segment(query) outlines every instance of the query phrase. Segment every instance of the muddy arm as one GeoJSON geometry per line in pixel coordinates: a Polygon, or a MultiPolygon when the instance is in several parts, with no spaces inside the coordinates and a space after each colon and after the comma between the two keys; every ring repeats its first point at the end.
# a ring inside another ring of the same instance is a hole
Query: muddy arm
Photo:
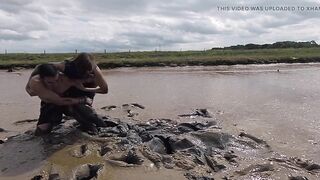
{"type": "Polygon", "coordinates": [[[31,84],[30,89],[30,90],[32,93],[32,94],[37,96],[43,101],[48,103],[52,103],[58,105],[68,105],[83,104],[87,103],[87,102],[89,98],[65,98],[60,96],[54,92],[50,90],[45,87],[40,83],[35,83],[37,84],[31,84]]]}
{"type": "Polygon", "coordinates": [[[48,103],[52,103],[58,105],[71,105],[85,103],[86,101],[85,99],[81,98],[65,98],[61,97],[53,92],[47,91],[49,92],[45,92],[38,95],[41,100],[48,103]]]}
{"type": "Polygon", "coordinates": [[[35,92],[33,92],[30,86],[30,82],[32,77],[38,74],[39,74],[39,70],[38,69],[39,65],[37,65],[32,72],[29,78],[25,88],[26,92],[31,96],[35,96],[35,92]]]}
{"type": "Polygon", "coordinates": [[[94,79],[97,86],[96,88],[88,88],[86,89],[90,91],[88,92],[93,92],[97,93],[106,94],[108,93],[108,86],[106,81],[103,77],[102,73],[99,67],[97,65],[95,69],[94,68],[95,79],[94,79]]]}

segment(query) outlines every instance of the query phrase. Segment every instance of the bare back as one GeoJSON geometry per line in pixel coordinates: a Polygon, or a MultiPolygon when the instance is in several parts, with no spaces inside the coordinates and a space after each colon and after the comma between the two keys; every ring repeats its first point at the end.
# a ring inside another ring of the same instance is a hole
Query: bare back
{"type": "Polygon", "coordinates": [[[72,86],[73,86],[77,83],[73,81],[72,81],[64,75],[60,74],[62,75],[59,75],[59,79],[58,79],[57,83],[52,86],[49,87],[44,84],[41,79],[39,75],[34,75],[34,76],[30,78],[29,83],[28,81],[27,92],[32,96],[36,96],[40,93],[43,91],[48,92],[46,91],[51,91],[61,96],[62,94],[72,86]],[[40,90],[41,92],[39,92],[40,90]]]}

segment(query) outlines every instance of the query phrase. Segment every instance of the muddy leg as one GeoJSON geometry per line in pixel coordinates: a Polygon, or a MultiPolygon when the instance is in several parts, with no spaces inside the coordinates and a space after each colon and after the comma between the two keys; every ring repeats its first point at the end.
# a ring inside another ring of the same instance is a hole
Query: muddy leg
{"type": "Polygon", "coordinates": [[[72,106],[72,111],[76,113],[80,116],[86,121],[94,124],[98,127],[106,127],[106,123],[103,120],[96,112],[93,108],[87,105],[76,105],[72,106]]]}
{"type": "Polygon", "coordinates": [[[41,102],[40,114],[38,123],[37,124],[37,128],[35,132],[35,135],[38,136],[50,133],[54,125],[58,124],[61,122],[62,118],[63,107],[62,106],[58,106],[50,103],[41,102]]]}

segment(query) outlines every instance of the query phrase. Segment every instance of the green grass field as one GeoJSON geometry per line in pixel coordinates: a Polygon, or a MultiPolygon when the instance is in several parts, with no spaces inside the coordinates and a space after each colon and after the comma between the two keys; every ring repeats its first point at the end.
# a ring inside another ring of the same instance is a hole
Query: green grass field
{"type": "MultiPolygon", "coordinates": [[[[100,67],[105,68],[125,67],[162,66],[211,65],[223,65],[246,64],[256,64],[279,63],[295,63],[316,62],[320,62],[320,48],[289,48],[285,49],[267,49],[245,50],[224,50],[220,49],[218,50],[196,51],[161,51],[129,52],[109,53],[93,53],[100,67]]],[[[75,57],[76,53],[44,54],[13,53],[11,54],[0,54],[0,68],[4,69],[12,67],[20,67],[31,68],[40,63],[53,62],[61,61],[75,57]]]]}

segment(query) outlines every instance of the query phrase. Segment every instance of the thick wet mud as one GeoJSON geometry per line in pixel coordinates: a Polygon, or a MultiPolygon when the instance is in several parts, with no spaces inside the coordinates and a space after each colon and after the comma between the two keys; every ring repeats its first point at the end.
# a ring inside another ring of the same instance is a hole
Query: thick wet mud
{"type": "MultiPolygon", "coordinates": [[[[37,175],[31,174],[31,179],[145,179],[149,177],[170,177],[170,179],[253,179],[316,179],[320,177],[320,165],[316,162],[299,157],[289,157],[274,151],[268,142],[245,132],[234,134],[229,133],[220,127],[221,121],[205,108],[199,108],[187,114],[177,115],[177,119],[150,119],[146,121],[137,121],[129,114],[123,117],[113,117],[103,114],[103,119],[108,126],[98,128],[97,134],[92,134],[79,130],[77,122],[66,117],[62,124],[56,127],[51,134],[40,137],[33,136],[33,130],[9,138],[1,145],[0,154],[0,167],[3,177],[15,177],[17,169],[23,174],[38,170],[37,175]],[[18,161],[12,162],[13,158],[18,161]],[[123,174],[120,172],[128,172],[123,174]]],[[[136,105],[130,104],[113,108],[103,108],[106,112],[113,111],[125,112],[129,110],[134,112],[138,109],[143,110],[145,106],[136,103],[136,105]]]]}
{"type": "Polygon", "coordinates": [[[2,119],[0,123],[0,179],[68,179],[72,178],[125,179],[272,179],[319,179],[319,126],[320,87],[319,64],[300,64],[283,65],[198,67],[154,68],[125,68],[106,71],[105,75],[110,87],[110,93],[106,95],[97,95],[94,104],[95,109],[105,117],[108,127],[99,129],[99,134],[90,134],[82,132],[77,128],[76,122],[69,117],[49,135],[44,137],[35,137],[33,133],[39,113],[39,98],[31,98],[23,91],[30,71],[8,72],[0,72],[0,100],[0,111],[2,119]]]}

